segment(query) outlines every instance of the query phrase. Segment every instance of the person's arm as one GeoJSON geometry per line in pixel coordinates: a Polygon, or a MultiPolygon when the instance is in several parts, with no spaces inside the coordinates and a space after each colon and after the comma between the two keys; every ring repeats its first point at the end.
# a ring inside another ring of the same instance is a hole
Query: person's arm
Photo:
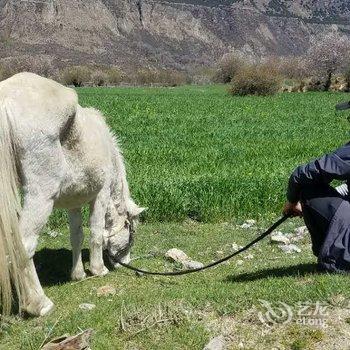
{"type": "Polygon", "coordinates": [[[350,143],[349,143],[333,152],[315,160],[305,165],[302,165],[296,168],[290,177],[288,186],[287,195],[288,202],[293,203],[297,203],[300,199],[301,188],[306,185],[315,184],[329,184],[333,179],[344,180],[350,178],[350,143]]]}

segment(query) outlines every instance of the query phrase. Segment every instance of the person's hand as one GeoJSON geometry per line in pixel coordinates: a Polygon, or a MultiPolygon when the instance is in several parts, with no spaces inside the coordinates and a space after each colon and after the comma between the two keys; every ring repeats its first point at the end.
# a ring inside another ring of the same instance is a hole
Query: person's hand
{"type": "Polygon", "coordinates": [[[300,202],[295,203],[287,202],[286,203],[283,209],[283,214],[286,215],[294,217],[298,216],[301,217],[303,216],[302,212],[302,208],[300,202]]]}

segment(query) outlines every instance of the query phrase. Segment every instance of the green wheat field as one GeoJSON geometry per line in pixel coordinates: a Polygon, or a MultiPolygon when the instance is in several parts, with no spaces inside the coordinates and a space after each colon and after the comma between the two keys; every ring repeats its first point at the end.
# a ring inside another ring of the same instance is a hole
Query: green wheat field
{"type": "MultiPolygon", "coordinates": [[[[133,253],[135,266],[161,270],[179,268],[164,259],[164,253],[173,246],[182,249],[195,260],[209,262],[229,252],[233,242],[243,246],[280,216],[289,175],[297,165],[330,151],[347,142],[350,126],[344,114],[335,113],[334,105],[349,96],[339,93],[307,93],[279,94],[273,97],[231,97],[224,86],[186,86],[173,88],[78,88],[81,105],[100,109],[119,139],[125,158],[131,193],[138,204],[148,208],[139,225],[133,253]],[[257,219],[257,225],[247,230],[237,227],[246,219],[257,219]]],[[[267,240],[231,262],[206,272],[182,277],[140,277],[124,269],[113,271],[107,276],[76,283],[69,281],[71,257],[65,212],[55,211],[42,235],[36,258],[36,265],[47,295],[55,302],[56,309],[49,317],[34,319],[11,316],[0,328],[0,350],[37,349],[48,340],[64,334],[76,334],[89,327],[95,330],[90,344],[93,350],[135,349],[202,349],[213,336],[224,334],[232,349],[346,349],[350,339],[350,312],[348,308],[350,293],[348,276],[321,274],[316,271],[316,258],[312,256],[308,237],[298,243],[302,253],[286,254],[267,240]],[[299,303],[327,303],[329,310],[327,321],[332,327],[319,328],[294,322],[265,326],[257,317],[262,308],[260,300],[281,301],[293,307],[299,303]],[[107,284],[116,288],[116,294],[98,297],[96,289],[107,284]],[[83,311],[78,306],[83,303],[91,303],[97,305],[92,311],[83,311]],[[48,235],[54,231],[58,233],[56,237],[48,235]]],[[[282,232],[291,232],[302,223],[298,218],[283,224],[282,232]]],[[[88,250],[84,249],[84,260],[88,270],[88,250]]],[[[86,227],[86,249],[89,234],[86,227]]]]}

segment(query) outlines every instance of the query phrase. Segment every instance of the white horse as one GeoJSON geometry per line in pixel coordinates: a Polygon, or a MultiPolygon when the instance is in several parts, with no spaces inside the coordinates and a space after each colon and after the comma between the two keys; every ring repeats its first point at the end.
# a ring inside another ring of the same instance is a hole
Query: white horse
{"type": "Polygon", "coordinates": [[[45,295],[38,278],[33,261],[39,233],[46,223],[54,207],[64,208],[68,209],[73,257],[72,279],[79,280],[86,276],[82,261],[81,253],[83,238],[81,208],[85,203],[90,203],[90,270],[93,275],[103,276],[108,272],[103,260],[103,248],[107,249],[110,260],[115,266],[117,258],[127,263],[130,259],[129,250],[134,229],[134,222],[144,209],[137,206],[130,197],[123,159],[115,139],[109,130],[104,119],[98,111],[79,107],[76,92],[53,81],[30,73],[20,73],[0,83],[0,293],[3,313],[9,313],[12,303],[12,287],[15,287],[21,309],[33,315],[44,315],[51,311],[53,304],[45,295]],[[18,187],[23,190],[23,203],[21,208],[18,187]]]}

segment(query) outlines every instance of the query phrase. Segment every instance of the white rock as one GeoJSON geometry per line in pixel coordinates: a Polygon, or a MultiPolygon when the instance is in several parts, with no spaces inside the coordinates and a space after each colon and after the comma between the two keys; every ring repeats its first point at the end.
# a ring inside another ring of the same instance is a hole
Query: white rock
{"type": "Polygon", "coordinates": [[[224,252],[220,250],[221,251],[216,251],[215,255],[217,255],[215,256],[219,258],[222,257],[224,254],[224,252]]]}
{"type": "Polygon", "coordinates": [[[292,242],[297,242],[301,241],[304,237],[303,236],[299,236],[297,235],[290,238],[291,243],[292,242]]]}
{"type": "Polygon", "coordinates": [[[256,224],[256,220],[250,219],[249,219],[245,221],[246,223],[252,226],[256,224]]]}
{"type": "Polygon", "coordinates": [[[249,254],[245,256],[244,259],[246,259],[250,260],[254,258],[255,257],[251,254],[249,254]]]}
{"type": "Polygon", "coordinates": [[[203,263],[195,261],[185,261],[187,262],[183,262],[183,266],[188,269],[196,269],[201,268],[205,265],[203,263]]]}
{"type": "Polygon", "coordinates": [[[51,230],[47,232],[47,236],[48,235],[53,238],[55,238],[62,235],[62,233],[55,231],[51,231],[51,230]]]}
{"type": "Polygon", "coordinates": [[[256,221],[251,219],[246,220],[242,225],[241,225],[238,227],[245,229],[252,228],[256,223],[256,221]]]}
{"type": "Polygon", "coordinates": [[[270,237],[270,242],[273,243],[281,243],[286,244],[286,245],[290,243],[290,239],[280,231],[275,231],[277,232],[272,233],[270,237]]]}
{"type": "Polygon", "coordinates": [[[284,252],[290,254],[296,252],[296,253],[300,253],[301,251],[301,249],[297,246],[293,244],[290,244],[286,245],[279,245],[278,247],[284,252]]]}
{"type": "Polygon", "coordinates": [[[194,269],[201,268],[205,265],[200,262],[194,261],[189,258],[184,252],[176,248],[173,248],[166,252],[165,257],[171,260],[171,261],[181,263],[184,268],[189,269],[194,269]]]}
{"type": "Polygon", "coordinates": [[[235,243],[232,243],[231,246],[231,251],[234,252],[235,252],[243,248],[243,246],[241,246],[235,243]]]}
{"type": "Polygon", "coordinates": [[[165,253],[165,257],[172,261],[182,263],[190,260],[188,256],[182,251],[176,248],[172,248],[165,253]]]}
{"type": "Polygon", "coordinates": [[[244,261],[242,260],[237,260],[236,265],[239,266],[243,265],[244,261]]]}
{"type": "Polygon", "coordinates": [[[295,235],[298,236],[305,236],[308,232],[308,230],[306,226],[302,226],[297,228],[294,230],[295,235]]]}
{"type": "Polygon", "coordinates": [[[244,224],[240,225],[240,228],[247,229],[253,227],[247,223],[242,223],[244,224]]]}
{"type": "Polygon", "coordinates": [[[203,350],[222,350],[226,349],[226,343],[225,339],[223,335],[220,335],[210,340],[210,342],[205,346],[203,350]]]}
{"type": "Polygon", "coordinates": [[[231,250],[234,252],[238,250],[239,250],[239,248],[238,244],[234,243],[232,243],[231,246],[231,250]]]}
{"type": "Polygon", "coordinates": [[[92,310],[97,306],[94,304],[87,303],[83,303],[79,305],[79,307],[80,309],[86,311],[90,311],[92,310]]]}

